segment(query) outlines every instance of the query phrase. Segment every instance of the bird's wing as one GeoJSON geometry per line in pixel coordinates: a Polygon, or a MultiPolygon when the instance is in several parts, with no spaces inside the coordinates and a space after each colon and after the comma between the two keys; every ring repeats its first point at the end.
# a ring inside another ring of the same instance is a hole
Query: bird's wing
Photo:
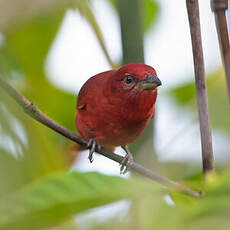
{"type": "Polygon", "coordinates": [[[107,71],[96,75],[87,80],[80,90],[79,95],[78,93],[77,108],[79,110],[83,110],[87,108],[87,104],[92,104],[96,101],[102,97],[102,93],[104,86],[105,83],[113,71],[112,69],[111,71],[107,71]]]}

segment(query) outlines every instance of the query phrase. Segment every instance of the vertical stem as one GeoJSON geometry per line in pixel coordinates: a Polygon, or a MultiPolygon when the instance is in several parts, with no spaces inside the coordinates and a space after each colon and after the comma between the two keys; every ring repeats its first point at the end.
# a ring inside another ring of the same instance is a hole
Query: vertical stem
{"type": "Polygon", "coordinates": [[[226,79],[228,91],[229,101],[230,103],[230,77],[229,60],[230,50],[229,37],[228,33],[226,17],[225,12],[228,8],[228,0],[211,0],[211,5],[213,13],[214,11],[215,17],[216,25],[219,41],[219,43],[221,51],[225,69],[226,79]]]}
{"type": "Polygon", "coordinates": [[[119,5],[118,5],[120,20],[121,31],[122,37],[123,59],[124,64],[132,62],[144,62],[143,40],[142,18],[141,15],[141,5],[142,1],[140,0],[119,0],[119,5]]]}
{"type": "Polygon", "coordinates": [[[192,43],[193,55],[195,76],[196,94],[198,109],[199,121],[200,125],[201,141],[202,150],[203,168],[203,172],[205,176],[209,172],[214,172],[214,162],[212,142],[210,126],[209,122],[208,101],[206,90],[205,74],[202,44],[200,26],[199,9],[198,0],[186,0],[186,3],[190,28],[191,37],[192,43]]]}
{"type": "MultiPolygon", "coordinates": [[[[123,65],[131,62],[144,62],[143,36],[143,25],[141,11],[142,13],[142,8],[143,0],[118,0],[118,8],[120,20],[121,33],[122,37],[123,59],[123,65]]],[[[143,146],[143,142],[145,144],[145,151],[144,151],[137,155],[137,160],[146,165],[146,161],[151,168],[156,159],[153,146],[154,146],[153,139],[154,134],[153,119],[144,132],[134,143],[130,145],[130,149],[132,153],[140,153],[140,146],[143,146]],[[138,158],[139,155],[141,155],[139,160],[138,158]]]]}

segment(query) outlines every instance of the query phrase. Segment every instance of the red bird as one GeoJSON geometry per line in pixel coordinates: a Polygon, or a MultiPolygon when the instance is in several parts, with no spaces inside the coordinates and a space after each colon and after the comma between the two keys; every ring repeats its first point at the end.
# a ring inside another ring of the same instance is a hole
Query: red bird
{"type": "Polygon", "coordinates": [[[157,96],[157,87],[161,85],[161,82],[157,76],[156,71],[150,66],[140,63],[131,63],[123,66],[117,70],[112,70],[100,73],[90,78],[82,87],[78,95],[76,121],[76,126],[79,132],[84,138],[89,139],[88,147],[90,147],[89,159],[92,163],[92,156],[96,146],[100,147],[101,145],[111,149],[117,146],[121,146],[125,150],[126,154],[121,167],[121,173],[126,165],[126,171],[127,169],[127,165],[133,162],[132,154],[127,150],[127,145],[135,140],[143,131],[152,117],[154,116],[155,110],[155,104],[157,96]]]}

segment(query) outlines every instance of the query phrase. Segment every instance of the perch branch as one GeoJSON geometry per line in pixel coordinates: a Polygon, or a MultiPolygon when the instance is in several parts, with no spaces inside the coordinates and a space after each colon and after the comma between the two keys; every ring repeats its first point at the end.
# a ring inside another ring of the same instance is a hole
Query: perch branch
{"type": "MultiPolygon", "coordinates": [[[[56,122],[51,119],[43,113],[32,103],[26,98],[22,95],[14,88],[7,83],[1,76],[0,79],[0,86],[20,105],[29,116],[48,127],[69,139],[77,143],[86,148],[88,141],[80,136],[69,130],[65,128],[56,122]]],[[[131,170],[136,172],[142,175],[155,181],[168,186],[178,191],[186,193],[195,197],[199,197],[200,193],[189,188],[183,185],[173,181],[154,172],[136,163],[132,163],[130,166],[131,170]]],[[[102,147],[100,150],[96,148],[96,152],[106,157],[119,163],[122,163],[123,157],[116,154],[102,147]]]]}
{"type": "Polygon", "coordinates": [[[226,11],[228,8],[228,0],[211,0],[211,8],[215,15],[216,26],[219,40],[219,44],[222,55],[224,65],[228,92],[229,102],[230,104],[230,73],[229,64],[230,66],[229,58],[230,48],[228,31],[227,27],[226,14],[225,16],[226,11]]]}
{"type": "Polygon", "coordinates": [[[191,35],[193,54],[194,67],[195,75],[196,94],[197,102],[200,127],[201,139],[202,152],[203,166],[203,172],[205,176],[209,172],[214,173],[214,162],[212,142],[211,132],[209,119],[208,104],[208,100],[206,90],[205,74],[202,44],[200,26],[199,9],[198,0],[186,0],[186,3],[191,35]]]}

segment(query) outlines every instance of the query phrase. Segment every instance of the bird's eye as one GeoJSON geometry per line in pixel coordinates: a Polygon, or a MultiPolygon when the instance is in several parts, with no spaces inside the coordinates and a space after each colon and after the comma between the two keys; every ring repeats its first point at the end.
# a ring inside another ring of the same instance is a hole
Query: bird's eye
{"type": "Polygon", "coordinates": [[[124,79],[124,82],[127,84],[131,84],[133,81],[134,80],[132,76],[131,75],[127,75],[124,79]]]}

